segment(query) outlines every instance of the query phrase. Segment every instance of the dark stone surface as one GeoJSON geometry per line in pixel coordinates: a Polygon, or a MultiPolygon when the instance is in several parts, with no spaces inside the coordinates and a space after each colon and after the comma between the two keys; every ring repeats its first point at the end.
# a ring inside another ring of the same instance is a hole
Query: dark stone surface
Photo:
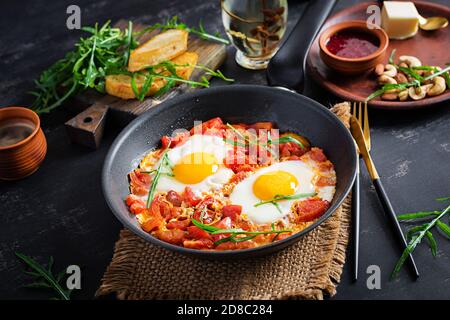
{"type": "MultiPolygon", "coordinates": [[[[52,254],[56,260],[56,270],[73,263],[82,267],[82,290],[74,293],[74,298],[83,299],[92,298],[106,267],[112,256],[113,247],[121,227],[107,208],[102,196],[100,184],[100,173],[105,154],[119,130],[110,124],[100,150],[90,151],[68,142],[63,123],[75,113],[67,108],[43,117],[43,125],[49,146],[47,158],[38,172],[29,178],[13,183],[0,182],[0,299],[25,299],[48,298],[48,292],[22,288],[30,279],[21,273],[23,267],[13,255],[16,250],[33,256],[42,261],[52,254]]],[[[149,1],[136,0],[118,1],[52,1],[3,1],[0,7],[0,84],[0,105],[28,105],[31,101],[26,92],[32,89],[32,81],[43,70],[72,47],[81,32],[68,30],[65,26],[67,5],[75,3],[81,7],[83,26],[110,19],[114,22],[121,18],[131,19],[144,23],[153,23],[175,14],[190,24],[196,24],[201,17],[210,30],[222,30],[219,12],[219,1],[183,0],[149,1]]],[[[430,109],[406,112],[371,111],[373,156],[395,209],[400,213],[425,209],[438,209],[442,207],[434,198],[450,195],[450,114],[447,103],[430,109]]],[[[449,241],[439,234],[435,234],[439,244],[438,258],[433,259],[426,244],[420,245],[414,254],[422,276],[415,283],[404,268],[397,280],[389,282],[388,277],[400,253],[367,174],[362,170],[362,199],[360,280],[355,284],[351,284],[349,263],[345,268],[335,299],[369,299],[450,298],[449,241]],[[382,274],[382,290],[367,290],[365,269],[372,264],[380,266],[382,274]]],[[[266,84],[264,72],[246,71],[234,63],[234,50],[229,47],[229,56],[222,70],[240,83],[266,84]]],[[[306,94],[326,105],[334,104],[338,99],[324,92],[319,86],[309,83],[306,94]]],[[[299,1],[289,1],[289,20],[291,28],[300,15],[305,4],[299,1]]],[[[334,11],[351,5],[359,1],[341,0],[334,11]]],[[[450,6],[450,0],[435,1],[450,6]]],[[[216,81],[214,85],[224,84],[216,81]]]]}

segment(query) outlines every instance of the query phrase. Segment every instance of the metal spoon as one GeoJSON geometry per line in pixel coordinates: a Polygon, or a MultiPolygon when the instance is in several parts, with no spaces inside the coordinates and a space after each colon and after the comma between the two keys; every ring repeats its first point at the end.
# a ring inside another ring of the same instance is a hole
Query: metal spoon
{"type": "Polygon", "coordinates": [[[424,18],[423,16],[419,15],[419,25],[420,29],[428,31],[431,31],[447,27],[449,22],[447,18],[443,17],[434,17],[424,18]]]}

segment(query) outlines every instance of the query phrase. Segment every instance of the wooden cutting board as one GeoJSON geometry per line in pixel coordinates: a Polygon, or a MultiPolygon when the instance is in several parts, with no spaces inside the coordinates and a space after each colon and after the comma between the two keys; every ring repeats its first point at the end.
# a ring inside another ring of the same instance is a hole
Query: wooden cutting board
{"type": "MultiPolygon", "coordinates": [[[[125,100],[105,94],[101,95],[91,92],[86,92],[77,99],[91,101],[90,106],[76,116],[65,123],[66,130],[71,141],[94,149],[98,148],[101,142],[106,122],[111,114],[123,125],[129,122],[139,115],[153,107],[177,95],[193,90],[189,85],[181,84],[162,96],[156,98],[148,97],[144,101],[134,100],[125,100]]],[[[220,67],[226,58],[226,46],[222,44],[206,41],[190,35],[188,43],[188,51],[195,51],[199,56],[198,63],[214,70],[220,67]]],[[[195,69],[190,79],[198,82],[204,76],[209,77],[205,74],[205,70],[195,69]]],[[[125,29],[128,22],[121,20],[115,26],[125,29]]],[[[156,33],[153,33],[139,39],[142,44],[156,33]]],[[[137,32],[146,26],[137,24],[133,29],[137,32]]]]}

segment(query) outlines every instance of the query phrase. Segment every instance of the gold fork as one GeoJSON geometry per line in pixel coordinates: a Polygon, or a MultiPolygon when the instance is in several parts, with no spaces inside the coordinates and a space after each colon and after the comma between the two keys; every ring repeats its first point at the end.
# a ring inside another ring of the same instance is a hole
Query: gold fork
{"type": "MultiPolygon", "coordinates": [[[[356,166],[356,174],[355,181],[352,188],[352,221],[353,219],[352,228],[353,241],[352,244],[352,279],[354,282],[358,280],[359,260],[359,243],[360,221],[360,170],[359,166],[360,160],[360,152],[358,147],[355,143],[357,150],[358,158],[356,166]]],[[[352,116],[361,121],[360,117],[362,116],[361,109],[361,102],[358,109],[357,102],[353,102],[351,108],[351,112],[352,116]]],[[[370,144],[370,131],[368,131],[369,143],[370,144]]],[[[363,127],[368,128],[368,123],[363,127]]],[[[370,146],[367,148],[370,150],[370,146]]]]}
{"type": "MultiPolygon", "coordinates": [[[[364,103],[364,110],[362,107],[363,103],[359,102],[358,108],[356,103],[353,103],[352,114],[350,121],[351,133],[358,147],[360,154],[363,158],[377,193],[379,199],[385,212],[390,219],[395,232],[403,246],[402,249],[407,248],[407,243],[402,231],[394,210],[383,186],[369,152],[371,148],[370,130],[369,125],[367,103],[364,103]]],[[[409,253],[409,262],[416,277],[419,277],[419,273],[414,261],[413,256],[409,253]]],[[[359,237],[359,210],[355,222],[354,232],[355,239],[359,237]]],[[[359,174],[358,172],[357,177],[358,182],[354,183],[359,190],[359,174]]],[[[356,191],[358,197],[356,201],[359,208],[359,191],[356,191]]],[[[355,253],[357,259],[357,250],[355,253]]]]}

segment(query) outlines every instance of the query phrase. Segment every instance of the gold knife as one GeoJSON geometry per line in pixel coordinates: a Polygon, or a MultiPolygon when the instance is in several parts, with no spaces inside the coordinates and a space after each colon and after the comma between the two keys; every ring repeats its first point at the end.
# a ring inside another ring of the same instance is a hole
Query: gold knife
{"type": "MultiPolygon", "coordinates": [[[[385,212],[390,219],[395,232],[399,239],[403,245],[403,249],[407,248],[407,243],[402,231],[394,210],[383,186],[375,166],[368,150],[363,134],[362,129],[357,119],[353,116],[350,117],[350,125],[351,133],[360,151],[375,188],[379,199],[385,212]]],[[[409,254],[409,263],[416,278],[420,276],[412,254],[409,254]]]]}

